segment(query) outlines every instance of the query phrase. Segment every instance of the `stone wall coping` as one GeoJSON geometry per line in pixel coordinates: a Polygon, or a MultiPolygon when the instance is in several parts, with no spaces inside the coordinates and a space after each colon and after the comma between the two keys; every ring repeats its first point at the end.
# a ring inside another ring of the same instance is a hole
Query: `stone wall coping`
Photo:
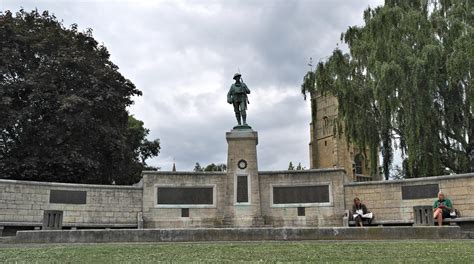
{"type": "Polygon", "coordinates": [[[177,172],[169,171],[144,171],[143,170],[142,175],[146,174],[149,175],[166,175],[170,176],[181,175],[202,175],[207,176],[205,175],[214,176],[218,175],[220,176],[224,176],[228,173],[226,172],[204,172],[184,171],[175,171],[177,172]]]}
{"type": "MultiPolygon", "coordinates": [[[[341,172],[345,173],[345,170],[342,168],[328,168],[326,169],[317,169],[295,170],[286,170],[264,171],[259,171],[258,174],[268,175],[273,174],[302,174],[328,172],[341,172]]],[[[175,172],[171,171],[142,171],[142,175],[146,174],[149,175],[166,175],[170,176],[179,175],[205,175],[214,176],[218,175],[221,176],[225,176],[228,172],[205,172],[183,171],[179,171],[175,172]]]]}
{"type": "Polygon", "coordinates": [[[248,139],[246,138],[254,139],[258,138],[258,134],[256,131],[250,130],[233,130],[230,132],[226,132],[226,138],[241,138],[248,139]]]}
{"type": "Polygon", "coordinates": [[[331,172],[341,172],[346,173],[346,171],[342,168],[328,168],[324,169],[316,169],[296,170],[286,170],[266,171],[260,171],[257,173],[265,175],[274,174],[308,174],[312,173],[331,172]]]}
{"type": "Polygon", "coordinates": [[[108,185],[86,184],[67,183],[49,182],[26,181],[14,180],[0,179],[0,184],[26,185],[37,186],[59,187],[72,188],[94,188],[105,189],[138,190],[142,190],[142,187],[133,186],[127,185],[108,185]]]}
{"type": "Polygon", "coordinates": [[[66,222],[68,223],[63,223],[63,226],[66,227],[87,227],[91,228],[92,227],[105,228],[109,227],[116,228],[133,228],[137,227],[138,224],[136,222],[132,223],[128,222],[120,223],[121,222],[113,223],[84,223],[66,222]]]}
{"type": "Polygon", "coordinates": [[[242,130],[234,129],[230,132],[226,132],[226,139],[228,143],[230,139],[231,140],[254,140],[256,141],[256,145],[258,145],[258,134],[256,131],[250,130],[242,130]]]}
{"type": "Polygon", "coordinates": [[[374,185],[395,184],[413,183],[424,182],[429,182],[443,180],[447,180],[463,178],[469,178],[474,177],[474,173],[467,173],[463,174],[445,175],[416,178],[415,178],[400,180],[391,180],[364,182],[356,182],[344,183],[344,186],[349,186],[347,187],[354,186],[374,185]]]}

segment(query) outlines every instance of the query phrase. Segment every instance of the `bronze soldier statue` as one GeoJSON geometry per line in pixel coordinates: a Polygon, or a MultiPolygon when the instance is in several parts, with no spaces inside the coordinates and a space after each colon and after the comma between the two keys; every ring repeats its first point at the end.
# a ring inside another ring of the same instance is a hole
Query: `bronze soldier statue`
{"type": "Polygon", "coordinates": [[[237,119],[238,125],[241,126],[241,117],[244,126],[248,126],[246,120],[246,115],[247,105],[248,101],[247,94],[250,94],[250,91],[246,84],[243,81],[240,73],[236,73],[233,78],[235,81],[235,83],[231,85],[230,89],[227,95],[227,101],[229,104],[233,104],[234,108],[235,115],[237,119]]]}

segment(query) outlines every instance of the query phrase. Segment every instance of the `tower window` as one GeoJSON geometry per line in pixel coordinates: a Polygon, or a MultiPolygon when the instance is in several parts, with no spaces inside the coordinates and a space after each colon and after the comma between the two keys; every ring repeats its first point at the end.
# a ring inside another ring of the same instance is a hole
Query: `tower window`
{"type": "Polygon", "coordinates": [[[355,173],[358,174],[362,174],[363,172],[363,167],[364,157],[360,153],[356,155],[354,159],[355,167],[355,173]]]}
{"type": "Polygon", "coordinates": [[[327,146],[327,141],[324,142],[325,146],[327,146]]]}
{"type": "Polygon", "coordinates": [[[325,135],[329,134],[330,132],[330,124],[328,116],[324,116],[322,121],[323,133],[325,135]]]}

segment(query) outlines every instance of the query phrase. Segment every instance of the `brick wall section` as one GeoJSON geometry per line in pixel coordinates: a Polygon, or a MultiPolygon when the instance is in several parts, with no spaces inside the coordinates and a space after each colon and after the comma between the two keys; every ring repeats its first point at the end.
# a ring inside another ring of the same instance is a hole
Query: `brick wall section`
{"type": "Polygon", "coordinates": [[[142,191],[141,187],[127,186],[101,185],[71,184],[19,181],[10,180],[0,180],[0,222],[34,222],[41,223],[43,220],[43,214],[44,210],[63,210],[63,224],[98,224],[102,223],[107,224],[137,224],[137,213],[141,211],[142,205],[142,191]],[[60,190],[87,191],[87,195],[86,204],[49,204],[50,190],[60,190]]]}
{"type": "Polygon", "coordinates": [[[293,171],[275,171],[259,172],[260,180],[260,185],[262,208],[262,213],[266,219],[266,223],[275,226],[317,226],[321,227],[338,226],[342,226],[342,219],[344,212],[344,193],[343,184],[345,176],[344,170],[340,169],[319,169],[315,170],[293,171]],[[305,217],[297,216],[297,207],[293,206],[283,207],[276,207],[271,205],[271,191],[272,185],[302,185],[320,184],[323,183],[331,183],[331,189],[330,193],[332,200],[332,205],[312,205],[305,207],[305,217]]]}
{"type": "Polygon", "coordinates": [[[402,186],[406,186],[430,184],[439,184],[439,189],[444,192],[447,197],[452,200],[453,206],[461,211],[463,217],[474,217],[474,173],[468,174],[429,177],[396,181],[386,181],[359,183],[347,183],[344,185],[345,195],[345,209],[351,209],[354,197],[359,197],[362,201],[375,215],[376,219],[381,220],[413,220],[413,206],[422,205],[433,205],[436,198],[406,200],[402,200],[401,190],[402,186]]]}

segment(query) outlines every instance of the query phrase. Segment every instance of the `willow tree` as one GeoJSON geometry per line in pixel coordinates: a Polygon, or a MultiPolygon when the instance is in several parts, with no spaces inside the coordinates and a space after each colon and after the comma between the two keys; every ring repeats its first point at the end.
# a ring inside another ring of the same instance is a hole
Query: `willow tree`
{"type": "Polygon", "coordinates": [[[414,1],[386,0],[384,5],[374,9],[369,8],[364,11],[364,25],[349,27],[340,39],[348,45],[348,54],[336,48],[327,61],[318,63],[315,72],[308,73],[302,86],[303,93],[311,92],[331,93],[339,99],[339,121],[346,137],[362,149],[368,148],[368,155],[376,156],[381,152],[383,159],[382,165],[385,178],[389,179],[389,172],[393,158],[393,147],[400,147],[407,169],[407,177],[417,177],[474,171],[474,92],[472,86],[472,66],[474,62],[474,40],[473,36],[474,4],[467,0],[452,1],[446,0],[420,0],[414,1]]]}

